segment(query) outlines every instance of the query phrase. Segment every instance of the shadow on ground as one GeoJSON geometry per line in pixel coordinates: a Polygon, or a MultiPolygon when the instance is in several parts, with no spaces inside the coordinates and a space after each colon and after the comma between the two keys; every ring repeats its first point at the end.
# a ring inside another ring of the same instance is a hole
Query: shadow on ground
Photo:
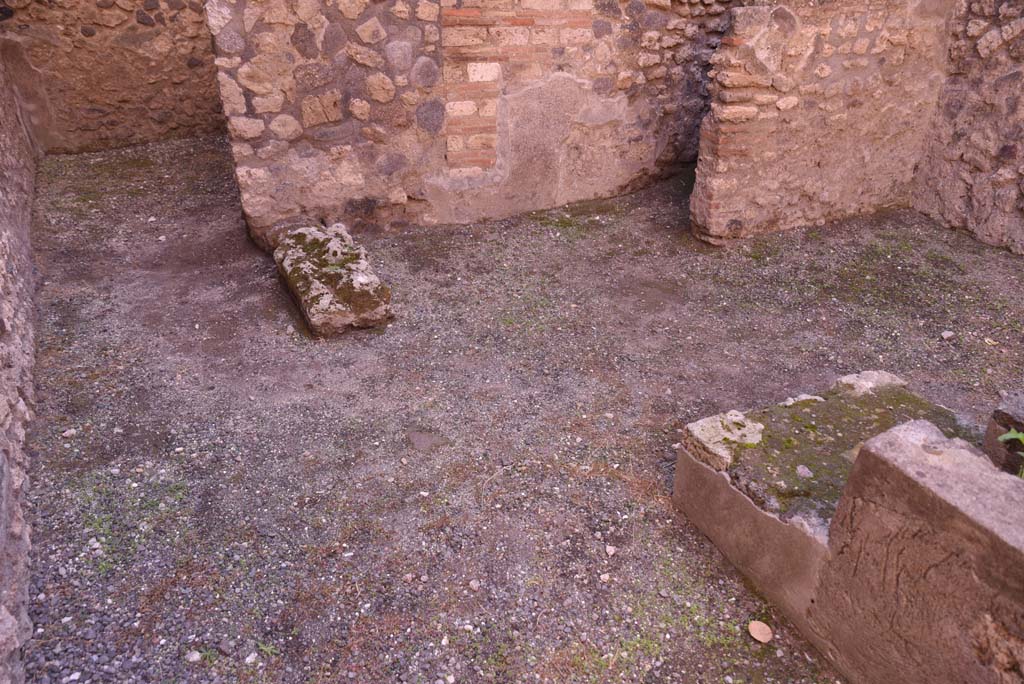
{"type": "Polygon", "coordinates": [[[635,195],[490,224],[368,232],[359,237],[395,293],[396,320],[384,333],[358,332],[327,342],[308,339],[270,261],[246,240],[227,152],[217,141],[186,141],[47,161],[41,171],[33,237],[41,271],[38,377],[41,397],[33,433],[34,574],[32,612],[37,632],[26,653],[31,680],[57,682],[80,672],[78,681],[367,682],[833,682],[836,676],[668,503],[677,431],[688,421],[725,409],[755,407],[824,387],[841,374],[875,367],[895,372],[972,423],[979,423],[1024,366],[1019,296],[1024,289],[1021,261],[904,211],[712,249],[688,234],[685,180],[670,181],[635,195]],[[776,641],[758,646],[743,631],[753,616],[776,626],[776,641]]]}

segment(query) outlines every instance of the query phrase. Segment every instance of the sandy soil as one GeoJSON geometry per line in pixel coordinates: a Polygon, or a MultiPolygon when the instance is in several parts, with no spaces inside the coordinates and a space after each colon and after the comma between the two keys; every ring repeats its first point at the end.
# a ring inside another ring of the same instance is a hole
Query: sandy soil
{"type": "Polygon", "coordinates": [[[756,407],[826,387],[839,375],[874,367],[896,372],[925,395],[979,425],[1004,391],[1020,384],[1024,359],[1023,262],[908,212],[894,212],[714,249],[688,234],[685,177],[630,196],[484,225],[363,230],[358,236],[395,294],[396,321],[383,332],[357,332],[329,341],[311,340],[276,277],[273,261],[246,240],[227,152],[218,141],[199,139],[46,161],[41,172],[33,238],[44,283],[39,294],[38,416],[32,431],[34,562],[31,612],[37,628],[26,654],[31,681],[180,682],[833,682],[838,677],[668,502],[678,430],[687,422],[725,409],[756,407]],[[762,647],[744,633],[752,616],[773,624],[778,637],[762,647]]]}

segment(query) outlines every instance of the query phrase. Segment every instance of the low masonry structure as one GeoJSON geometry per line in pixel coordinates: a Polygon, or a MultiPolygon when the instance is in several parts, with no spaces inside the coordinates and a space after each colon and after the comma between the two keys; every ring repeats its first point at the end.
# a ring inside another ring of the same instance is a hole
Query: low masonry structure
{"type": "Polygon", "coordinates": [[[1024,480],[998,470],[964,438],[975,439],[950,412],[913,394],[900,379],[885,372],[870,371],[842,378],[823,396],[801,395],[770,408],[745,413],[733,411],[688,424],[678,452],[674,502],[783,613],[854,683],[955,681],[1003,684],[1021,681],[1024,652],[1024,480]]]}

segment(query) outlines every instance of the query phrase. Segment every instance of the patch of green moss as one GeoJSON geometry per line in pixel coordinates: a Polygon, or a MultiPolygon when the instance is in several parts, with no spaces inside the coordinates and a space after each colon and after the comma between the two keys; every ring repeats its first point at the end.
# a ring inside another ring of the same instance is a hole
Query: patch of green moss
{"type": "Polygon", "coordinates": [[[787,517],[798,514],[818,518],[824,523],[831,519],[859,447],[864,441],[906,421],[920,419],[931,421],[949,436],[975,441],[976,436],[960,424],[951,412],[930,402],[899,386],[888,386],[857,397],[851,392],[833,390],[824,396],[825,401],[808,400],[747,413],[747,418],[765,425],[761,442],[754,446],[735,450],[730,472],[735,483],[761,507],[787,517]],[[800,465],[809,470],[811,475],[799,474],[800,465]]]}
{"type": "Polygon", "coordinates": [[[777,240],[773,240],[761,238],[757,238],[752,241],[746,254],[756,265],[764,265],[782,254],[781,246],[777,240]]]}
{"type": "Polygon", "coordinates": [[[865,305],[881,311],[889,311],[895,308],[909,308],[924,310],[941,305],[943,299],[952,293],[957,286],[949,277],[949,270],[941,258],[933,254],[931,258],[923,257],[904,241],[868,245],[837,268],[819,270],[820,282],[809,284],[819,289],[824,296],[851,304],[865,305]]]}
{"type": "Polygon", "coordinates": [[[297,260],[292,258],[292,268],[282,268],[282,275],[291,290],[302,300],[308,298],[315,283],[319,283],[328,288],[335,297],[357,315],[377,309],[381,301],[390,300],[390,289],[383,283],[372,289],[358,289],[353,286],[350,266],[360,260],[361,254],[357,246],[346,247],[343,253],[336,256],[329,253],[330,238],[313,237],[303,233],[296,233],[288,237],[287,250],[300,249],[304,256],[297,260]]]}

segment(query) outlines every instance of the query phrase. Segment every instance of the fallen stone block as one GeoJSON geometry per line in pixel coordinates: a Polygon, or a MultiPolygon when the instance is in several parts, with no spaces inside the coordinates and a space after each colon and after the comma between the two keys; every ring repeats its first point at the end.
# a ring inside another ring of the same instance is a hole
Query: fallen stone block
{"type": "Polygon", "coordinates": [[[1009,395],[994,411],[987,426],[983,447],[985,452],[996,466],[1002,470],[1014,474],[1024,473],[1024,444],[1018,440],[999,439],[1013,431],[1024,434],[1024,391],[1009,395]]]}
{"type": "Polygon", "coordinates": [[[356,244],[342,224],[328,226],[309,226],[290,229],[280,239],[274,251],[274,257],[280,273],[314,334],[324,336],[336,334],[351,328],[366,328],[385,324],[391,317],[390,290],[375,274],[362,247],[356,244]]]}
{"type": "Polygon", "coordinates": [[[802,395],[769,408],[723,414],[689,424],[679,448],[673,500],[678,508],[853,682],[1018,682],[1024,647],[1024,480],[1000,472],[966,440],[977,436],[948,410],[913,394],[899,378],[886,373],[868,372],[842,378],[822,396],[802,395]]]}

